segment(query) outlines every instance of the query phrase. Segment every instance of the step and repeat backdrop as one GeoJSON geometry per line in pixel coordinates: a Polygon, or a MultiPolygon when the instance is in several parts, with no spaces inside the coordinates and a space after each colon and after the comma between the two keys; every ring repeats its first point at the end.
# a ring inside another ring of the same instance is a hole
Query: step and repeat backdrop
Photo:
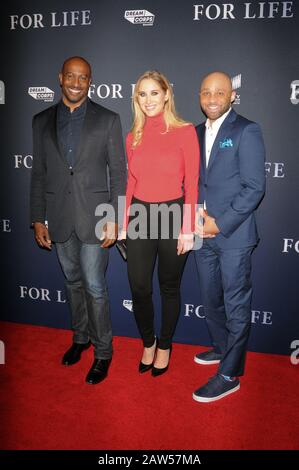
{"type": "MultiPolygon", "coordinates": [[[[70,328],[70,317],[64,289],[64,281],[55,253],[41,250],[35,243],[29,219],[29,189],[33,156],[31,126],[32,116],[61,99],[58,74],[65,58],[75,55],[84,56],[92,65],[93,77],[89,93],[91,99],[119,113],[121,117],[124,137],[132,125],[131,95],[138,76],[148,69],[158,69],[165,74],[173,85],[178,111],[185,119],[197,124],[204,120],[198,101],[199,84],[204,75],[215,70],[226,71],[231,77],[237,96],[234,108],[239,113],[261,125],[267,150],[265,169],[267,180],[266,195],[257,213],[261,241],[253,255],[253,282],[252,325],[249,349],[255,351],[288,354],[299,345],[298,277],[299,245],[298,190],[299,182],[299,1],[230,2],[185,0],[50,0],[43,2],[34,0],[20,1],[11,0],[2,6],[1,23],[0,109],[1,141],[1,320],[64,328],[70,328]]],[[[204,318],[194,260],[190,253],[183,277],[181,314],[175,337],[176,342],[206,345],[210,344],[204,318]]],[[[109,287],[114,334],[137,337],[125,264],[114,246],[110,251],[110,260],[107,276],[109,287]]],[[[158,313],[160,306],[159,287],[154,275],[154,300],[158,313]]]]}

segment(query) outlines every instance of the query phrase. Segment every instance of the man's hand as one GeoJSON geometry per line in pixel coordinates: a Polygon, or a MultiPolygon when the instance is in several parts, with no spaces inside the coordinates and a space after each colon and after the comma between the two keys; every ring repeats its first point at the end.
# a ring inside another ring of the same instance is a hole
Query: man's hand
{"type": "Polygon", "coordinates": [[[213,238],[220,232],[219,228],[218,228],[214,218],[208,215],[207,211],[203,209],[199,209],[196,214],[195,233],[201,238],[213,238]],[[203,220],[203,224],[200,220],[201,217],[203,220]]]}
{"type": "Polygon", "coordinates": [[[102,248],[107,248],[114,244],[117,238],[118,234],[118,224],[112,223],[114,222],[108,222],[104,225],[101,240],[104,240],[102,244],[101,245],[102,248]]]}
{"type": "Polygon", "coordinates": [[[194,237],[193,233],[191,234],[183,234],[181,233],[178,238],[177,249],[177,255],[185,254],[187,252],[191,250],[192,250],[194,243],[194,237]]]}
{"type": "Polygon", "coordinates": [[[50,238],[49,235],[48,229],[45,224],[39,222],[35,222],[34,225],[34,229],[35,239],[39,246],[43,248],[45,248],[51,250],[52,246],[52,243],[50,238]]]}

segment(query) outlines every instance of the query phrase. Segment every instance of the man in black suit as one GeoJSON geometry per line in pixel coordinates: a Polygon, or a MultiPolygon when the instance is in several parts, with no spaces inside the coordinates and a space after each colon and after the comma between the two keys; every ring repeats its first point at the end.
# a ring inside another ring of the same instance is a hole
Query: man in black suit
{"type": "Polygon", "coordinates": [[[40,247],[50,249],[54,241],[58,258],[65,276],[67,293],[72,315],[73,343],[71,347],[64,355],[62,361],[63,365],[72,365],[80,360],[82,351],[94,344],[95,359],[85,381],[91,384],[97,384],[106,377],[112,356],[112,333],[105,273],[108,261],[108,247],[114,243],[117,237],[118,227],[116,222],[118,197],[125,193],[126,169],[120,120],[117,114],[89,100],[87,95],[91,81],[91,68],[88,62],[80,57],[71,57],[64,62],[59,78],[62,92],[61,102],[33,116],[33,164],[31,186],[31,221],[34,227],[35,238],[40,247]],[[95,232],[97,221],[95,214],[96,207],[100,204],[111,203],[116,217],[104,226],[101,246],[95,232]]]}

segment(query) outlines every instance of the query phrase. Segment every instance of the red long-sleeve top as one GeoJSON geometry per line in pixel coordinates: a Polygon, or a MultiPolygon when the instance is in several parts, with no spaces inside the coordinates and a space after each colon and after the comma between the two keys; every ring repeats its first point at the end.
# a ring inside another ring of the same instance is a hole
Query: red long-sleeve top
{"type": "Polygon", "coordinates": [[[128,164],[128,177],[126,195],[126,209],[124,221],[124,229],[127,229],[129,209],[132,197],[148,202],[163,202],[180,198],[183,194],[185,207],[183,220],[182,233],[189,233],[194,231],[195,215],[195,210],[197,202],[198,192],[199,164],[200,160],[198,139],[193,124],[171,129],[167,133],[163,113],[153,117],[147,117],[143,131],[142,141],[136,148],[132,149],[132,133],[127,134],[126,145],[128,164]]]}

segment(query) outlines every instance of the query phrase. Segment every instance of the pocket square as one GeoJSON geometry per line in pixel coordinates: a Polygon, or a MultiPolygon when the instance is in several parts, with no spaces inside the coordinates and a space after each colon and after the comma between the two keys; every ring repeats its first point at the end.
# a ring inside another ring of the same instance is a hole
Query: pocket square
{"type": "Polygon", "coordinates": [[[224,141],[220,141],[219,147],[222,149],[230,147],[233,147],[233,143],[232,139],[230,139],[226,138],[224,141]]]}

